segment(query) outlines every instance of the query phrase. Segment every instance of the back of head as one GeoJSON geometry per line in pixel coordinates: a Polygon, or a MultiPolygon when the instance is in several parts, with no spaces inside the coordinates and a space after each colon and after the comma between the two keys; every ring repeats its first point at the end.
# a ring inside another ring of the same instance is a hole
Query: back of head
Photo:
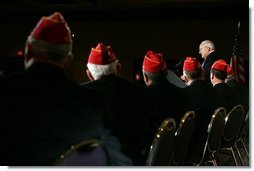
{"type": "Polygon", "coordinates": [[[166,63],[163,57],[163,54],[159,53],[155,53],[152,51],[148,51],[144,58],[143,65],[143,73],[147,75],[149,79],[153,80],[157,78],[158,77],[165,76],[166,70],[166,63]]]}
{"type": "Polygon", "coordinates": [[[68,26],[63,17],[60,13],[56,12],[48,17],[42,17],[28,37],[26,44],[25,55],[25,65],[29,67],[33,60],[35,60],[63,65],[66,64],[65,63],[72,54],[72,41],[71,32],[68,26]]]}
{"type": "Polygon", "coordinates": [[[231,67],[225,62],[227,61],[222,60],[218,60],[216,61],[215,61],[211,68],[211,74],[213,74],[217,79],[221,80],[225,80],[227,77],[228,74],[229,76],[232,72],[232,71],[231,67]]]}
{"type": "Polygon", "coordinates": [[[106,46],[99,42],[96,48],[92,48],[89,56],[87,66],[94,79],[96,80],[100,78],[105,75],[115,74],[116,76],[117,72],[117,69],[118,61],[116,58],[115,54],[112,49],[111,46],[106,46]]]}
{"type": "Polygon", "coordinates": [[[215,46],[213,42],[210,40],[205,40],[201,42],[200,47],[209,47],[210,49],[210,51],[214,51],[215,50],[215,46]]]}
{"type": "Polygon", "coordinates": [[[183,74],[187,77],[192,80],[201,79],[202,77],[202,71],[203,71],[200,63],[196,58],[192,57],[186,57],[185,62],[184,60],[183,70],[183,74]]]}

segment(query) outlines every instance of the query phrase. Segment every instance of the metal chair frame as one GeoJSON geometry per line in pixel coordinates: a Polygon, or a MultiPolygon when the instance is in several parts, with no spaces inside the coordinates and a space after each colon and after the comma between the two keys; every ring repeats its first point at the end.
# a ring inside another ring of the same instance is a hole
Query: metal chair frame
{"type": "Polygon", "coordinates": [[[184,165],[185,161],[185,159],[190,143],[192,135],[194,129],[195,119],[195,112],[193,111],[187,111],[183,117],[182,118],[179,124],[175,134],[176,138],[175,141],[174,148],[171,165],[178,165],[176,166],[184,165]],[[180,149],[185,148],[183,154],[181,155],[182,157],[178,162],[176,159],[176,154],[179,152],[176,150],[180,148],[177,148],[179,142],[183,136],[186,132],[183,131],[187,131],[189,135],[185,141],[185,146],[180,149]],[[186,129],[186,125],[188,126],[186,129]]]}
{"type": "Polygon", "coordinates": [[[224,107],[220,107],[216,109],[212,116],[209,124],[207,130],[207,138],[203,152],[202,157],[200,161],[196,163],[193,163],[194,165],[199,166],[205,163],[210,162],[214,165],[212,166],[218,166],[218,164],[216,160],[216,156],[218,153],[220,146],[221,141],[223,134],[223,132],[225,124],[223,121],[224,121],[226,114],[226,110],[224,107]],[[214,125],[217,120],[216,120],[221,114],[223,118],[222,124],[224,125],[221,125],[223,130],[217,130],[220,134],[221,132],[221,138],[219,139],[217,139],[218,147],[215,148],[217,149],[210,149],[210,140],[214,138],[212,137],[211,136],[211,132],[215,130],[213,129],[217,129],[216,128],[214,125]],[[207,153],[209,153],[208,156],[211,159],[205,161],[205,158],[207,153]]]}
{"type": "Polygon", "coordinates": [[[173,146],[175,138],[176,125],[175,120],[171,118],[166,118],[168,119],[165,119],[159,128],[155,136],[152,144],[150,147],[150,151],[148,156],[147,165],[150,166],[158,166],[165,165],[169,166],[171,161],[173,149],[173,146]],[[161,161],[160,154],[159,155],[160,150],[167,151],[168,151],[168,158],[165,159],[165,161],[161,161]],[[172,142],[170,143],[168,143],[166,142],[168,145],[167,149],[161,149],[163,144],[165,144],[165,140],[166,141],[168,141],[168,140],[172,142]]]}
{"type": "MultiPolygon", "coordinates": [[[[55,163],[54,164],[54,165],[59,166],[61,166],[63,161],[65,160],[73,154],[73,152],[78,151],[83,149],[83,148],[87,150],[99,147],[103,147],[103,149],[108,158],[108,154],[105,148],[102,144],[100,140],[96,139],[92,139],[94,138],[90,139],[86,139],[81,141],[77,143],[72,145],[57,158],[55,163]]],[[[108,160],[107,162],[109,162],[108,160]]]]}
{"type": "Polygon", "coordinates": [[[230,151],[234,160],[235,165],[238,166],[239,166],[236,155],[237,155],[241,163],[242,166],[243,164],[242,158],[240,152],[240,151],[237,146],[237,142],[241,142],[244,146],[245,152],[247,152],[246,154],[248,154],[246,147],[245,146],[243,142],[242,143],[240,138],[241,134],[241,131],[244,129],[241,130],[242,125],[243,127],[244,121],[244,107],[241,105],[236,105],[234,108],[229,111],[225,119],[225,128],[224,133],[223,140],[226,144],[227,147],[222,148],[221,151],[226,150],[230,151]],[[227,135],[225,131],[227,130],[231,130],[232,124],[236,125],[234,134],[229,137],[227,137],[227,135]],[[238,125],[234,123],[230,122],[229,122],[232,116],[233,118],[236,114],[238,119],[239,118],[238,122],[239,121],[238,125]]]}

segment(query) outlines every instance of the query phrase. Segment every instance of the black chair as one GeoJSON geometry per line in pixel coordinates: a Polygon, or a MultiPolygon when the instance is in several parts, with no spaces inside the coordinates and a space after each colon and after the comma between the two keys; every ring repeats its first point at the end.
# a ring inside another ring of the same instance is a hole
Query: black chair
{"type": "Polygon", "coordinates": [[[213,165],[216,166],[218,165],[216,161],[217,156],[219,151],[221,142],[223,135],[224,128],[225,124],[226,110],[224,107],[220,107],[216,109],[212,116],[209,124],[207,130],[207,136],[206,141],[201,159],[202,160],[196,161],[191,161],[193,165],[199,166],[202,165],[206,165],[208,162],[212,162],[213,165]]]}
{"type": "Polygon", "coordinates": [[[168,118],[166,119],[165,119],[159,128],[158,131],[155,136],[152,144],[150,148],[150,151],[148,156],[147,165],[150,166],[169,166],[170,164],[173,148],[173,146],[175,138],[176,125],[174,119],[168,118]]]}
{"type": "MultiPolygon", "coordinates": [[[[225,119],[225,123],[224,134],[222,143],[222,147],[221,152],[225,151],[226,150],[230,151],[235,163],[235,165],[239,165],[236,158],[236,153],[235,148],[237,148],[236,145],[236,143],[239,138],[241,128],[244,122],[244,109],[242,105],[237,105],[228,113],[225,119]]],[[[240,154],[240,153],[238,153],[238,155],[241,159],[240,154]]]]}
{"type": "Polygon", "coordinates": [[[105,166],[109,165],[108,153],[107,152],[105,148],[98,139],[89,139],[80,142],[74,145],[73,145],[57,158],[55,165],[60,166],[105,166]]]}
{"type": "Polygon", "coordinates": [[[194,111],[187,111],[181,120],[175,134],[176,137],[174,145],[174,150],[173,152],[171,165],[177,166],[181,166],[184,165],[185,161],[185,159],[189,146],[194,128],[195,120],[195,115],[194,111]]]}
{"type": "Polygon", "coordinates": [[[240,154],[240,149],[239,145],[241,145],[243,148],[247,157],[248,160],[249,158],[249,153],[247,149],[245,143],[249,144],[249,111],[248,111],[245,117],[242,128],[239,133],[238,139],[236,140],[235,147],[237,151],[238,155],[240,158],[242,164],[243,164],[242,157],[241,152],[240,154]]]}

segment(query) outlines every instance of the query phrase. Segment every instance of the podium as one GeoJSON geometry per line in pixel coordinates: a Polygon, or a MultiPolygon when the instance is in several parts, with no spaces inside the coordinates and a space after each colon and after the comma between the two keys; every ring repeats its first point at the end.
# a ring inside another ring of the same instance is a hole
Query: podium
{"type": "Polygon", "coordinates": [[[167,77],[168,81],[172,84],[173,84],[178,87],[183,88],[187,86],[173,71],[169,70],[168,69],[167,77]]]}

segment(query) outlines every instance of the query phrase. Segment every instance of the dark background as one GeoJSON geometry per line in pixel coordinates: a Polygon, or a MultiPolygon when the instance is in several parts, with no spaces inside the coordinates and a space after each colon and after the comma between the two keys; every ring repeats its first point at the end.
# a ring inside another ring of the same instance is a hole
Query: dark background
{"type": "Polygon", "coordinates": [[[6,1],[0,1],[0,27],[1,35],[0,58],[0,65],[4,70],[4,74],[10,73],[23,69],[23,59],[22,55],[18,56],[18,50],[23,51],[27,37],[41,17],[50,15],[55,11],[61,12],[64,16],[74,34],[74,60],[68,72],[69,77],[79,83],[87,80],[85,73],[86,68],[85,64],[91,48],[96,46],[100,42],[111,45],[122,65],[121,77],[134,81],[136,74],[141,74],[143,57],[149,49],[157,52],[162,52],[166,58],[169,69],[176,71],[175,65],[184,58],[188,56],[192,56],[200,58],[199,51],[199,45],[201,41],[208,39],[212,40],[215,44],[217,52],[224,58],[229,59],[231,55],[238,22],[240,21],[241,25],[241,32],[240,36],[243,49],[243,54],[245,61],[245,69],[247,84],[249,80],[249,5],[247,0],[145,0],[121,0],[53,0],[49,1],[43,0],[8,0],[6,1]]]}

